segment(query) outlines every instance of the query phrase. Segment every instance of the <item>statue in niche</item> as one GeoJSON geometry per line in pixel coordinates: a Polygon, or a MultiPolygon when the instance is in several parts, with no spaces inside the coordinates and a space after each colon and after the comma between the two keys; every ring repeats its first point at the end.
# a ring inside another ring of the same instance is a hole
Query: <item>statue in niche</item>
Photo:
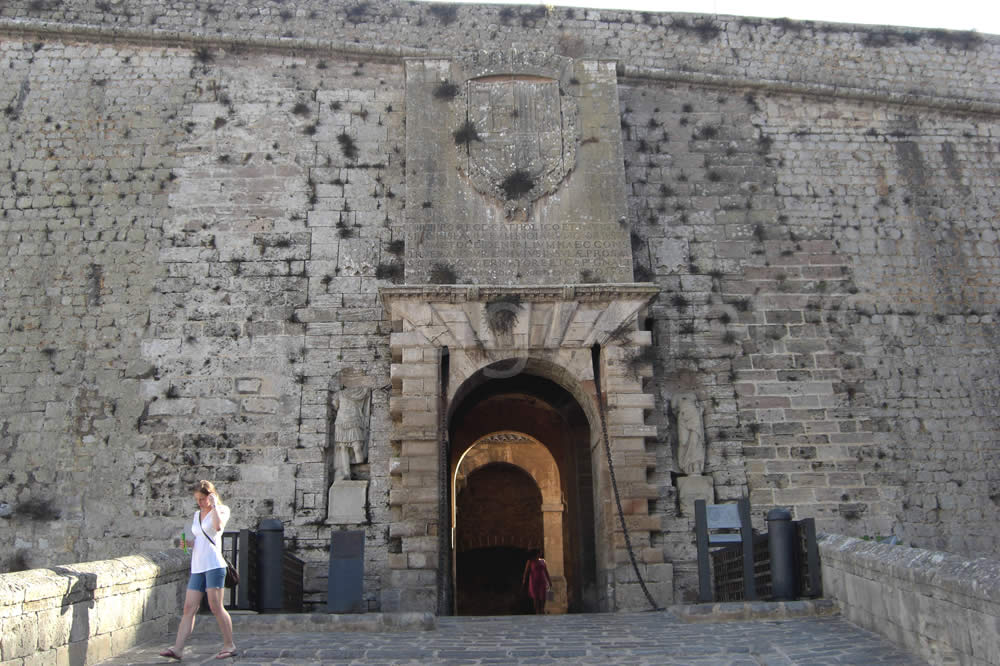
{"type": "Polygon", "coordinates": [[[671,399],[671,407],[677,423],[678,443],[676,464],[680,472],[689,475],[701,475],[704,470],[706,452],[703,419],[703,410],[693,392],[683,392],[674,395],[671,399]]]}
{"type": "Polygon", "coordinates": [[[334,482],[341,480],[350,480],[351,475],[350,465],[366,462],[368,451],[367,447],[370,406],[370,389],[362,387],[344,388],[335,394],[331,404],[336,413],[334,424],[334,482]]]}

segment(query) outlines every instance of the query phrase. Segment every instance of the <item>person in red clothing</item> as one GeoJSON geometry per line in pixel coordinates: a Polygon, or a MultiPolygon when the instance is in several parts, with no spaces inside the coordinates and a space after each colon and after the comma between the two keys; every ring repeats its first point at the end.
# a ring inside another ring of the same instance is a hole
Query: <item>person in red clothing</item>
{"type": "Polygon", "coordinates": [[[537,548],[529,552],[529,559],[526,564],[522,580],[522,586],[527,582],[529,595],[533,602],[535,614],[543,614],[548,591],[553,585],[545,561],[541,556],[541,552],[537,548]]]}

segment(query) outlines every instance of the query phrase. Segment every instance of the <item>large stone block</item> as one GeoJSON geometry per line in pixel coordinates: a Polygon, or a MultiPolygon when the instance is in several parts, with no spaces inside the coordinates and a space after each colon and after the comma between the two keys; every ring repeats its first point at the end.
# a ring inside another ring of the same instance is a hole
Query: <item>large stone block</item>
{"type": "Polygon", "coordinates": [[[327,522],[336,525],[355,525],[367,522],[367,494],[369,482],[358,480],[339,480],[331,484],[328,494],[327,522]]]}
{"type": "Polygon", "coordinates": [[[86,663],[79,659],[75,661],[71,661],[70,650],[68,646],[63,645],[59,647],[39,652],[16,662],[2,662],[2,666],[73,666],[76,664],[86,663]]]}
{"type": "Polygon", "coordinates": [[[35,615],[37,619],[37,627],[38,635],[37,646],[40,651],[47,651],[58,647],[70,642],[75,621],[73,610],[77,607],[73,605],[38,611],[35,615]]]}
{"type": "Polygon", "coordinates": [[[694,518],[694,504],[696,500],[701,499],[705,500],[707,504],[715,504],[715,495],[714,482],[711,476],[699,475],[678,477],[677,482],[678,492],[683,515],[694,518]]]}
{"type": "Polygon", "coordinates": [[[641,586],[637,583],[618,583],[614,589],[614,609],[618,611],[640,611],[653,609],[641,586]]]}
{"type": "Polygon", "coordinates": [[[433,587],[425,587],[423,588],[408,588],[400,590],[400,600],[399,602],[400,610],[404,612],[436,612],[437,606],[437,590],[433,587]]]}
{"type": "Polygon", "coordinates": [[[0,632],[5,638],[0,648],[0,660],[12,660],[29,656],[35,653],[38,648],[38,627],[34,612],[0,619],[0,632]]]}

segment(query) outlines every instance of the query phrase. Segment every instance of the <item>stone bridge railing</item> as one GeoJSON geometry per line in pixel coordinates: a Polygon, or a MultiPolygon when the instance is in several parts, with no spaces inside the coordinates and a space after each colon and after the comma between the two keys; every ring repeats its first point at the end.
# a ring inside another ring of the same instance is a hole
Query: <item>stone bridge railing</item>
{"type": "Polygon", "coordinates": [[[837,600],[846,619],[883,636],[934,664],[1000,665],[1000,561],[982,558],[972,559],[951,554],[901,546],[881,544],[838,535],[827,535],[819,540],[824,594],[837,600]]]}
{"type": "Polygon", "coordinates": [[[83,666],[107,659],[141,642],[167,635],[169,621],[180,614],[189,570],[190,557],[178,549],[105,560],[0,575],[0,663],[13,666],[48,663],[83,666]]]}

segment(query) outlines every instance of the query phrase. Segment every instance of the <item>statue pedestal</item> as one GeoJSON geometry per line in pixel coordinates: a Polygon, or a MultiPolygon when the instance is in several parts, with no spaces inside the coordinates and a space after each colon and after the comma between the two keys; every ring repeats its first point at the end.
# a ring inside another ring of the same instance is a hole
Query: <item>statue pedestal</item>
{"type": "Polygon", "coordinates": [[[328,494],[328,507],[327,524],[352,525],[362,524],[367,522],[366,510],[368,481],[362,480],[337,480],[330,487],[328,494]]]}
{"type": "Polygon", "coordinates": [[[678,477],[677,484],[682,515],[694,517],[694,502],[699,499],[704,499],[708,505],[715,504],[714,481],[711,476],[698,475],[678,477]]]}

